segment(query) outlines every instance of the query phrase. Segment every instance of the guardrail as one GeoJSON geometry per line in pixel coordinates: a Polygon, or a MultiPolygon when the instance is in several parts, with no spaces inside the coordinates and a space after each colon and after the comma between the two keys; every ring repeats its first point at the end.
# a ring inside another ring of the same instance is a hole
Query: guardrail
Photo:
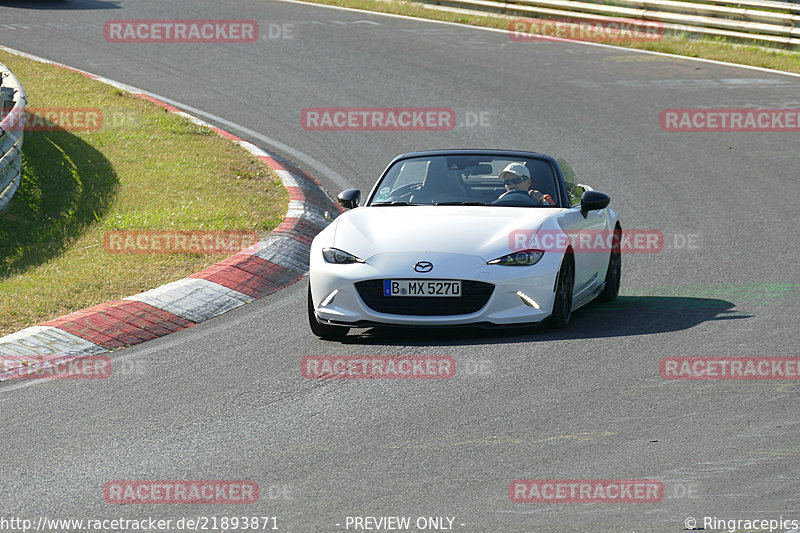
{"type": "Polygon", "coordinates": [[[493,0],[418,0],[427,5],[434,4],[440,9],[473,12],[489,12],[539,18],[556,18],[599,23],[613,23],[621,18],[656,22],[668,33],[680,33],[721,38],[736,42],[756,43],[769,46],[793,49],[800,49],[800,4],[787,2],[767,0],[744,0],[740,2],[726,2],[709,0],[713,3],[690,2],[671,0],[610,0],[606,3],[589,0],[584,1],[562,0],[511,0],[504,2],[493,0]]]}
{"type": "Polygon", "coordinates": [[[23,86],[5,65],[0,64],[0,119],[0,173],[0,211],[8,205],[20,182],[22,159],[23,128],[25,119],[24,110],[27,101],[23,86]]]}

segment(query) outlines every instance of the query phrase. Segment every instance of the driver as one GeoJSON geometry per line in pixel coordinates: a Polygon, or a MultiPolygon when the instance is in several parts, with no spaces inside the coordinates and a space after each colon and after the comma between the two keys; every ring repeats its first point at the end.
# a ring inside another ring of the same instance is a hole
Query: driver
{"type": "Polygon", "coordinates": [[[530,174],[528,168],[524,165],[520,163],[510,163],[498,176],[503,180],[507,193],[516,190],[525,191],[531,199],[541,205],[547,205],[554,206],[555,202],[550,195],[531,188],[530,174]]]}

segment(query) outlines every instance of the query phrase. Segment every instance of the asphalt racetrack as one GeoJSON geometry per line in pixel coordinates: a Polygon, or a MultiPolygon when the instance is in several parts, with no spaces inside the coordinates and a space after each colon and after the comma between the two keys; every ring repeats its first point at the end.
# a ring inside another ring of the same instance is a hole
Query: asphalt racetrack
{"type": "MultiPolygon", "coordinates": [[[[789,132],[668,132],[660,127],[661,110],[677,108],[800,108],[800,77],[568,42],[514,42],[504,33],[280,1],[4,0],[0,2],[0,44],[150,91],[201,113],[203,118],[289,159],[316,177],[332,195],[349,186],[368,190],[392,156],[408,151],[439,148],[504,148],[534,150],[567,159],[583,182],[610,195],[624,227],[663,231],[663,251],[624,255],[621,297],[612,304],[595,303],[577,312],[567,330],[353,330],[342,344],[313,337],[306,322],[305,281],[185,331],[113,353],[112,360],[130,371],[106,379],[0,383],[3,452],[0,462],[0,517],[29,519],[171,519],[173,532],[179,519],[229,517],[272,517],[257,528],[292,532],[397,531],[386,517],[410,517],[409,530],[484,532],[677,532],[707,519],[800,520],[800,420],[797,381],[678,381],[662,379],[658,365],[665,356],[798,356],[798,157],[800,134],[789,132]],[[454,378],[428,380],[309,380],[300,375],[300,358],[311,355],[450,355],[458,366],[454,378]],[[110,43],[104,37],[104,24],[111,19],[254,19],[261,30],[256,43],[110,43]],[[112,504],[104,500],[104,486],[115,480],[250,480],[259,486],[259,498],[250,504],[112,504]],[[432,107],[453,109],[457,125],[445,131],[313,131],[300,124],[303,109],[336,107],[432,107]],[[664,490],[658,502],[512,502],[508,491],[512,480],[659,480],[664,490]]],[[[51,529],[86,532],[86,525],[51,529]]]]}

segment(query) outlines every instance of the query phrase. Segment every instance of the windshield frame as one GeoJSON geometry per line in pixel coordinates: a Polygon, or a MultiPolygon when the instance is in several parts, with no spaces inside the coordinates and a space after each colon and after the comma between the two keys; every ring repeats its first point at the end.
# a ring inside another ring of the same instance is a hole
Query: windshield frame
{"type": "MultiPolygon", "coordinates": [[[[408,153],[399,155],[389,163],[371,189],[363,206],[368,207],[413,206],[461,205],[460,203],[443,202],[442,204],[437,203],[411,204],[401,201],[383,206],[375,205],[378,192],[383,181],[396,165],[409,160],[418,159],[431,159],[435,157],[464,157],[475,158],[481,161],[489,159],[498,159],[514,161],[519,160],[533,160],[539,164],[547,164],[554,181],[555,193],[552,198],[556,201],[555,206],[527,205],[507,205],[503,207],[536,207],[569,209],[570,205],[560,165],[555,158],[541,153],[513,150],[432,150],[427,151],[408,153]]],[[[500,207],[489,203],[468,202],[463,205],[476,205],[490,207],[500,207]]]]}

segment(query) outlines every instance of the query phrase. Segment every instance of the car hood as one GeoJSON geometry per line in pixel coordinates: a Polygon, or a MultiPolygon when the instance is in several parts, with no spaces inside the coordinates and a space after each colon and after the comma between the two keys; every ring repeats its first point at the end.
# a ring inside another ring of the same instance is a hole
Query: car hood
{"type": "Polygon", "coordinates": [[[335,232],[332,246],[349,252],[366,260],[376,254],[387,252],[438,252],[477,255],[488,261],[512,251],[509,240],[515,230],[536,231],[548,217],[558,214],[561,209],[481,206],[394,206],[390,207],[370,207],[358,208],[340,215],[335,222],[335,232]]]}

